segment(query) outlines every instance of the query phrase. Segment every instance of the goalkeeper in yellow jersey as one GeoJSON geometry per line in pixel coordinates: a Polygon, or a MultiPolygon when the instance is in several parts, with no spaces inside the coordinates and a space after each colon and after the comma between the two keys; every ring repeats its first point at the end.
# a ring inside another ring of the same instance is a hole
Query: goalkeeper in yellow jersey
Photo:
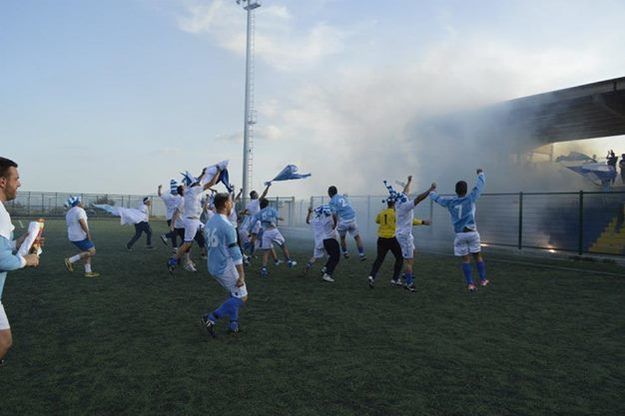
{"type": "MultiPolygon", "coordinates": [[[[372,267],[368,279],[368,283],[370,288],[374,287],[376,276],[388,252],[390,250],[395,258],[394,270],[391,284],[395,286],[402,287],[400,276],[403,264],[403,257],[401,247],[395,236],[396,228],[395,203],[398,194],[391,187],[387,185],[390,195],[386,200],[387,208],[379,212],[375,220],[378,225],[377,255],[372,267]]],[[[428,220],[414,219],[412,225],[429,225],[432,223],[428,220]]]]}

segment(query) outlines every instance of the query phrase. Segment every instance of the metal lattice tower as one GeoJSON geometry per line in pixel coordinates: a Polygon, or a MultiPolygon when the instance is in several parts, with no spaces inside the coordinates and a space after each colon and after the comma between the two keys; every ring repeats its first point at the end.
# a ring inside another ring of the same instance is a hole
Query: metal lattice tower
{"type": "Polygon", "coordinates": [[[244,200],[248,197],[252,181],[253,169],[253,138],[254,126],[256,123],[256,112],[254,109],[254,43],[255,23],[254,10],[261,6],[258,0],[236,0],[237,4],[241,5],[247,12],[247,31],[246,54],[246,70],[245,93],[244,132],[243,159],[243,182],[242,186],[244,200]]]}

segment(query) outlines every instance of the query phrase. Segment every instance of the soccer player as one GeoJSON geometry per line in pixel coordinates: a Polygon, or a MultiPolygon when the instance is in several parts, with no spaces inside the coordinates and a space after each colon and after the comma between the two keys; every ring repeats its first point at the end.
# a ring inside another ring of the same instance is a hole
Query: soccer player
{"type": "Polygon", "coordinates": [[[330,186],[328,189],[328,194],[331,199],[329,205],[332,210],[338,217],[338,223],[337,230],[340,237],[341,247],[345,258],[349,258],[349,254],[347,250],[346,237],[348,232],[355,240],[361,261],[366,260],[363,243],[359,234],[359,230],[356,221],[356,214],[349,201],[345,195],[339,195],[336,186],[330,186]]]}
{"type": "Polygon", "coordinates": [[[197,233],[200,232],[201,226],[200,218],[203,209],[201,201],[203,192],[207,190],[217,183],[221,170],[217,168],[217,172],[211,180],[202,185],[200,183],[206,173],[206,167],[198,179],[184,190],[183,200],[184,206],[184,215],[183,220],[185,232],[183,244],[179,247],[175,255],[169,259],[167,264],[169,272],[172,273],[184,254],[188,252],[196,238],[197,233]]]}
{"type": "MultiPolygon", "coordinates": [[[[376,217],[376,223],[379,224],[378,230],[377,251],[377,255],[370,272],[368,279],[368,283],[370,288],[374,287],[376,276],[389,250],[395,259],[393,274],[391,284],[397,286],[402,286],[400,275],[402,269],[403,261],[402,250],[396,238],[396,224],[395,201],[397,194],[393,191],[386,201],[387,205],[386,209],[379,212],[376,217]]],[[[432,223],[428,220],[414,219],[412,225],[429,225],[432,223]]]]}
{"type": "Polygon", "coordinates": [[[283,251],[288,267],[293,267],[298,263],[291,259],[284,238],[278,229],[277,226],[278,221],[283,220],[279,215],[277,210],[269,206],[269,201],[263,197],[260,201],[260,206],[261,210],[254,216],[252,222],[260,221],[262,229],[262,233],[261,250],[264,250],[261,272],[261,276],[268,277],[268,272],[267,265],[270,253],[275,242],[283,251]]]}
{"type": "Polygon", "coordinates": [[[416,291],[413,274],[413,265],[415,249],[412,231],[414,216],[414,208],[423,200],[437,187],[434,182],[428,190],[418,195],[414,200],[410,200],[408,196],[410,191],[412,176],[408,176],[408,179],[402,193],[398,194],[395,201],[396,217],[396,237],[402,251],[405,288],[412,292],[416,291]]]}
{"type": "Polygon", "coordinates": [[[97,277],[101,274],[92,271],[92,257],[96,255],[96,250],[88,224],[88,218],[83,206],[81,197],[70,197],[66,204],[71,207],[66,214],[66,219],[69,241],[77,247],[81,252],[71,257],[64,259],[66,268],[69,272],[73,272],[73,263],[84,260],[85,277],[97,277]]]}
{"type": "Polygon", "coordinates": [[[141,236],[144,232],[146,235],[146,249],[153,249],[151,240],[152,236],[152,230],[149,224],[149,208],[151,205],[151,199],[148,197],[144,197],[141,204],[137,209],[143,213],[143,215],[140,221],[134,224],[135,230],[135,234],[126,245],[127,249],[131,252],[132,247],[141,236]]]}
{"type": "MultiPolygon", "coordinates": [[[[163,194],[162,191],[162,185],[158,185],[157,194],[162,200],[166,208],[166,219],[168,227],[171,227],[173,214],[183,196],[178,194],[178,184],[174,179],[170,179],[170,192],[163,194]]],[[[169,233],[160,235],[160,238],[166,246],[167,244],[167,240],[170,239],[172,243],[172,247],[175,249],[178,247],[177,236],[174,231],[170,231],[169,233]]]]}
{"type": "Polygon", "coordinates": [[[486,276],[486,270],[484,261],[481,252],[481,242],[480,237],[475,220],[475,202],[479,197],[485,185],[485,175],[482,169],[477,169],[477,181],[475,186],[469,195],[467,195],[468,186],[465,181],[458,181],[455,186],[457,196],[453,197],[443,197],[434,192],[430,196],[433,201],[448,209],[453,227],[456,234],[454,241],[454,255],[463,258],[462,268],[468,290],[472,292],[477,290],[476,286],[473,281],[472,275],[471,256],[475,260],[481,286],[486,286],[490,283],[486,276]]]}
{"type": "Polygon", "coordinates": [[[271,184],[269,182],[260,197],[256,191],[252,190],[249,195],[251,200],[246,205],[245,209],[241,213],[242,216],[248,216],[249,218],[246,224],[249,231],[250,238],[249,239],[249,247],[250,255],[253,255],[257,240],[261,240],[259,234],[262,230],[260,222],[253,222],[252,219],[260,210],[260,199],[264,199],[267,195],[271,184]]]}
{"type": "Polygon", "coordinates": [[[29,254],[23,257],[16,253],[28,234],[26,234],[14,241],[13,236],[14,227],[9,214],[4,205],[7,202],[16,198],[17,190],[21,185],[17,169],[18,165],[10,159],[0,157],[0,366],[4,365],[4,357],[12,345],[12,335],[9,322],[2,303],[2,294],[7,272],[16,270],[27,266],[32,267],[38,266],[39,262],[39,258],[37,254],[29,254]]]}
{"type": "Polygon", "coordinates": [[[247,302],[248,294],[245,282],[242,253],[236,242],[237,238],[235,229],[228,218],[229,213],[235,207],[229,193],[217,193],[214,202],[216,213],[208,222],[205,228],[205,235],[208,245],[208,271],[223,288],[229,292],[229,298],[216,309],[201,318],[202,324],[212,337],[216,337],[215,330],[216,322],[222,318],[229,317],[229,332],[235,334],[239,332],[239,309],[247,302]]]}
{"type": "Polygon", "coordinates": [[[314,236],[314,246],[313,255],[306,266],[305,273],[309,270],[317,259],[323,258],[324,254],[328,253],[328,259],[323,269],[324,273],[322,279],[328,282],[334,282],[332,275],[340,259],[340,248],[337,239],[337,234],[336,230],[337,222],[336,216],[332,212],[328,205],[322,205],[313,210],[310,206],[308,212],[306,219],[306,223],[312,225],[314,236]],[[311,218],[314,211],[314,216],[311,220],[311,218]]]}

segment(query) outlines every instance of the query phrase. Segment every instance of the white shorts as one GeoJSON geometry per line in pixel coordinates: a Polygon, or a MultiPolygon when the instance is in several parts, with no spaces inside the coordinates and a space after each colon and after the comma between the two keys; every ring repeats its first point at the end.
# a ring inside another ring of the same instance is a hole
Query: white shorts
{"type": "Polygon", "coordinates": [[[261,249],[271,249],[273,246],[273,242],[281,246],[285,243],[285,239],[277,228],[271,228],[263,230],[262,239],[261,249]]]}
{"type": "Polygon", "coordinates": [[[323,240],[319,241],[315,241],[315,244],[313,252],[313,256],[315,259],[319,259],[323,258],[326,254],[326,252],[323,244],[323,240]]]}
{"type": "Polygon", "coordinates": [[[236,283],[239,277],[236,267],[232,261],[229,261],[228,266],[223,275],[214,277],[221,286],[229,292],[232,297],[241,298],[246,297],[248,294],[247,289],[245,283],[242,287],[237,287],[236,283]]]}
{"type": "Polygon", "coordinates": [[[2,303],[0,301],[0,330],[5,330],[10,329],[10,327],[9,322],[3,307],[2,303]]]}
{"type": "Polygon", "coordinates": [[[261,230],[261,223],[262,222],[258,221],[250,227],[250,234],[259,234],[261,230]]]}
{"type": "Polygon", "coordinates": [[[405,259],[413,259],[414,255],[415,248],[413,235],[411,234],[396,234],[396,238],[400,246],[402,253],[402,257],[405,259]]]}
{"type": "Polygon", "coordinates": [[[348,231],[352,237],[357,237],[359,234],[359,229],[356,222],[355,218],[348,220],[339,220],[337,227],[338,232],[340,237],[345,237],[348,231]]]}
{"type": "Polygon", "coordinates": [[[454,242],[454,252],[455,256],[464,256],[470,253],[472,254],[481,252],[481,241],[479,233],[476,231],[471,232],[467,232],[457,233],[454,242]]]}
{"type": "Polygon", "coordinates": [[[183,222],[185,231],[184,238],[184,242],[191,242],[194,240],[195,236],[202,226],[202,222],[198,219],[194,219],[184,218],[183,222]]]}

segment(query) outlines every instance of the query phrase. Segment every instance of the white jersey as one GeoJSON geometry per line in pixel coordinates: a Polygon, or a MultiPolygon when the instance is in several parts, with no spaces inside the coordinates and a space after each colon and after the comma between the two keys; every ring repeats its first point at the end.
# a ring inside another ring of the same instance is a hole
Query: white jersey
{"type": "Polygon", "coordinates": [[[404,202],[400,203],[398,202],[396,206],[396,235],[407,235],[412,233],[413,222],[414,216],[414,200],[408,199],[404,202]]]}
{"type": "Polygon", "coordinates": [[[336,231],[334,228],[334,221],[332,216],[326,216],[322,215],[320,216],[316,216],[311,219],[311,224],[313,229],[314,235],[315,243],[322,242],[327,239],[336,239],[336,231]]]}
{"type": "Polygon", "coordinates": [[[253,216],[259,212],[260,210],[260,200],[258,199],[254,199],[247,203],[246,208],[248,215],[253,216]]]}
{"type": "Polygon", "coordinates": [[[165,216],[166,220],[171,220],[174,212],[179,203],[182,198],[180,195],[172,195],[171,193],[167,194],[160,195],[166,208],[166,214],[165,216]]]}
{"type": "Polygon", "coordinates": [[[178,211],[178,216],[174,224],[174,228],[181,229],[185,228],[184,227],[183,218],[184,220],[184,207],[185,203],[183,198],[179,198],[178,204],[176,208],[178,211]]]}
{"type": "Polygon", "coordinates": [[[80,224],[81,219],[87,222],[87,215],[84,209],[78,206],[72,208],[67,212],[66,216],[66,220],[69,240],[73,242],[83,241],[83,240],[87,239],[87,234],[82,228],[80,224]]]}
{"type": "Polygon", "coordinates": [[[147,205],[143,203],[138,207],[138,209],[142,214],[139,222],[149,222],[149,209],[147,205]]]}
{"type": "Polygon", "coordinates": [[[185,218],[199,219],[202,213],[202,206],[201,202],[202,194],[204,190],[201,186],[195,186],[186,189],[184,193],[184,212],[185,218]]]}

